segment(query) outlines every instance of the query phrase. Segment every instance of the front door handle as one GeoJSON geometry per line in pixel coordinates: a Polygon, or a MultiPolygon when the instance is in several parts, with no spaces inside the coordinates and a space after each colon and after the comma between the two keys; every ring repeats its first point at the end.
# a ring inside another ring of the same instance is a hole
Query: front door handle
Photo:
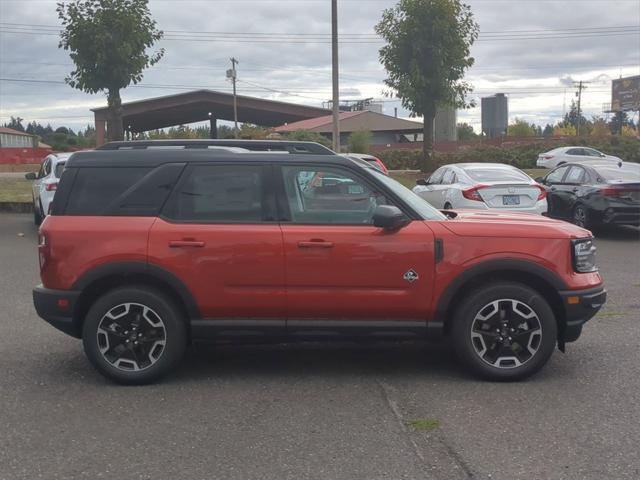
{"type": "Polygon", "coordinates": [[[321,240],[313,240],[309,241],[302,241],[298,242],[298,247],[301,248],[319,248],[326,249],[333,248],[334,244],[332,242],[328,242],[321,240]]]}
{"type": "Polygon", "coordinates": [[[181,248],[188,247],[201,248],[205,246],[205,242],[201,241],[191,240],[174,240],[169,242],[169,248],[181,248]]]}

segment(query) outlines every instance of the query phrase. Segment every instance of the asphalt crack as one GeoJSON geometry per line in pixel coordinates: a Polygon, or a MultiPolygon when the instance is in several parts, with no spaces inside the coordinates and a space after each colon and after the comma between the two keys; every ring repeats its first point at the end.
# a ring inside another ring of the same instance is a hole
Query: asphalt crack
{"type": "Polygon", "coordinates": [[[397,401],[393,397],[394,388],[377,379],[377,381],[385,401],[415,454],[427,471],[425,472],[426,478],[433,479],[452,480],[456,479],[465,480],[476,478],[471,468],[468,464],[449,442],[441,430],[433,430],[428,433],[422,432],[414,432],[409,429],[397,401]]]}

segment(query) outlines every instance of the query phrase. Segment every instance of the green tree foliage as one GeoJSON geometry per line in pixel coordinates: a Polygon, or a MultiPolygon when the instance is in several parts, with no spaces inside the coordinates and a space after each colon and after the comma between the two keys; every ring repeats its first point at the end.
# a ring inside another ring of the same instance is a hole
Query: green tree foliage
{"type": "Polygon", "coordinates": [[[424,118],[424,133],[422,171],[433,171],[436,166],[432,157],[434,120],[438,106],[453,106],[457,108],[467,108],[473,104],[465,99],[473,87],[463,80],[465,71],[474,64],[474,59],[470,55],[470,47],[478,36],[479,28],[473,17],[469,6],[458,0],[400,0],[396,6],[384,11],[381,21],[376,25],[375,30],[387,43],[379,52],[380,59],[388,73],[385,83],[390,89],[389,94],[395,94],[401,99],[403,107],[424,118]]]}
{"type": "Polygon", "coordinates": [[[24,132],[25,132],[25,129],[22,123],[24,119],[20,117],[15,117],[11,116],[10,118],[10,122],[5,123],[4,122],[3,127],[8,128],[10,128],[17,131],[24,132]]]}
{"type": "Polygon", "coordinates": [[[57,3],[57,12],[63,26],[59,47],[69,51],[76,68],[64,79],[71,87],[93,94],[106,91],[109,110],[107,124],[107,132],[109,140],[123,140],[122,112],[120,91],[132,83],[137,85],[142,79],[144,70],[158,62],[164,54],[163,48],[153,54],[146,53],[163,35],[162,31],[158,30],[148,8],[148,0],[75,0],[68,2],[57,3]]]}
{"type": "Polygon", "coordinates": [[[513,123],[508,126],[507,135],[511,137],[527,137],[536,136],[538,133],[538,129],[534,124],[530,124],[526,121],[521,119],[516,118],[513,123]]]}
{"type": "Polygon", "coordinates": [[[588,123],[587,119],[581,114],[578,117],[578,109],[577,104],[574,99],[572,102],[571,107],[569,112],[565,114],[564,121],[565,125],[560,125],[564,127],[570,125],[577,129],[579,124],[581,128],[588,123]]]}
{"type": "Polygon", "coordinates": [[[363,130],[353,132],[349,135],[348,142],[348,151],[352,153],[369,153],[372,137],[372,133],[369,131],[363,130]]]}
{"type": "Polygon", "coordinates": [[[332,145],[331,140],[325,137],[318,133],[302,130],[297,131],[286,134],[285,138],[289,140],[296,141],[307,141],[316,142],[321,144],[331,149],[332,145]]]}
{"type": "Polygon", "coordinates": [[[544,137],[549,137],[553,136],[554,127],[550,124],[546,124],[546,125],[542,133],[544,137]]]}
{"type": "Polygon", "coordinates": [[[609,126],[612,134],[617,135],[622,134],[623,127],[626,125],[633,126],[629,121],[628,116],[626,112],[616,112],[610,121],[609,126]]]}
{"type": "Polygon", "coordinates": [[[466,123],[459,123],[457,126],[457,137],[458,141],[462,141],[462,142],[475,140],[479,137],[475,132],[472,126],[466,123]]]}

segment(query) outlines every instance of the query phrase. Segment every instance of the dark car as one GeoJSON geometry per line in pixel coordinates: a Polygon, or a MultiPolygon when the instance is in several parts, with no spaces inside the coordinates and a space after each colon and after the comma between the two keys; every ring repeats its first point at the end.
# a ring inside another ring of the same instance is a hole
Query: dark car
{"type": "Polygon", "coordinates": [[[626,162],[620,162],[616,164],[606,163],[592,163],[588,165],[572,163],[558,167],[542,178],[537,180],[547,188],[548,216],[573,222],[577,225],[590,229],[613,224],[640,225],[640,165],[626,162]]]}

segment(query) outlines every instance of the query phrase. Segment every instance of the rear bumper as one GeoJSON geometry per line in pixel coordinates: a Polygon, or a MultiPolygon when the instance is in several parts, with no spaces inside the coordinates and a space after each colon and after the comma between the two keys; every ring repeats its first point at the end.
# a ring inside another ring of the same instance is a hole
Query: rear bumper
{"type": "Polygon", "coordinates": [[[572,342],[578,339],[581,333],[583,325],[589,320],[595,316],[606,301],[607,293],[603,286],[583,290],[567,291],[560,291],[559,293],[562,298],[565,311],[565,327],[562,338],[564,342],[572,342]]]}
{"type": "Polygon", "coordinates": [[[81,325],[74,320],[73,314],[80,292],[76,291],[56,290],[44,288],[41,284],[33,289],[33,299],[35,308],[39,316],[54,327],[67,334],[77,338],[81,338],[81,325]]]}

